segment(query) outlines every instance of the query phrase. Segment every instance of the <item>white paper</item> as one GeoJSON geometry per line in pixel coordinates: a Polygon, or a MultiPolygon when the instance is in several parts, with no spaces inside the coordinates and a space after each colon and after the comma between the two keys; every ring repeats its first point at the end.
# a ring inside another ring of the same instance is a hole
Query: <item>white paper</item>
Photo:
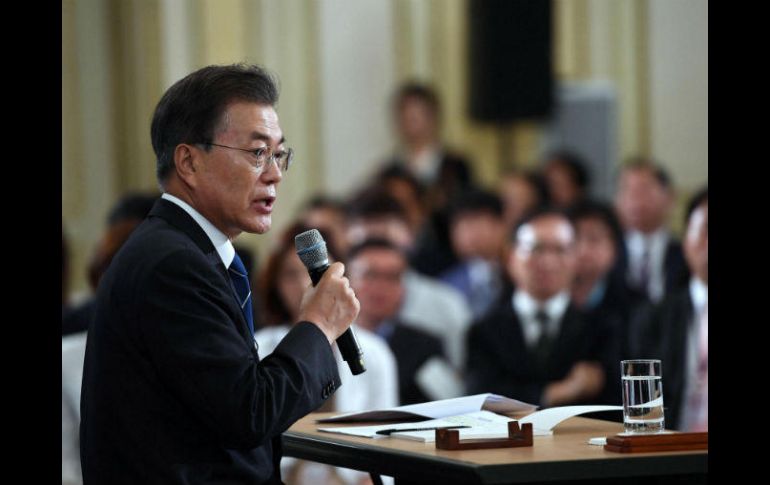
{"type": "Polygon", "coordinates": [[[623,406],[599,405],[584,405],[580,406],[566,406],[550,408],[535,412],[519,420],[520,423],[532,423],[536,435],[538,431],[550,433],[555,426],[566,419],[582,414],[593,412],[618,410],[622,412],[623,406]]]}
{"type": "Polygon", "coordinates": [[[387,435],[378,435],[377,431],[389,429],[405,429],[431,427],[443,427],[457,425],[457,423],[450,421],[448,417],[447,419],[439,419],[416,422],[398,423],[394,423],[382,425],[335,428],[318,428],[318,431],[371,438],[387,438],[387,435]]]}
{"type": "MultiPolygon", "coordinates": [[[[470,426],[468,429],[459,429],[461,440],[464,433],[475,431],[481,432],[491,426],[502,425],[506,430],[504,437],[507,437],[507,423],[513,419],[493,413],[493,412],[483,410],[478,412],[444,418],[443,420],[455,426],[459,425],[470,426]]],[[[435,430],[428,431],[395,432],[390,435],[393,438],[399,438],[425,442],[435,442],[435,430]]],[[[412,427],[421,427],[412,423],[412,427]]]]}
{"type": "Polygon", "coordinates": [[[316,421],[322,423],[380,421],[410,421],[441,418],[460,415],[485,410],[501,413],[525,412],[536,410],[537,406],[494,394],[486,393],[480,394],[384,409],[343,414],[316,421]]]}

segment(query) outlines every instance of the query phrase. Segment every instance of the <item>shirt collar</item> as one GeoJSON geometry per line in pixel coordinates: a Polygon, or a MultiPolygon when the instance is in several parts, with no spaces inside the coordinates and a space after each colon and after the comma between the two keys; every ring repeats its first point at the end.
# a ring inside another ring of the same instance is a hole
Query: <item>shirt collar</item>
{"type": "Polygon", "coordinates": [[[690,296],[696,313],[700,313],[708,302],[708,285],[695,276],[690,279],[689,288],[690,296]]]}
{"type": "Polygon", "coordinates": [[[165,192],[161,197],[179,206],[193,218],[208,236],[226,268],[229,268],[235,256],[235,250],[229,238],[195,209],[187,203],[179,198],[165,192]]]}
{"type": "Polygon", "coordinates": [[[646,246],[650,251],[655,251],[665,247],[668,237],[668,230],[664,227],[662,227],[657,230],[649,234],[644,234],[639,231],[633,230],[628,233],[627,242],[629,249],[637,253],[641,254],[646,246]]]}
{"type": "Polygon", "coordinates": [[[569,304],[570,299],[567,291],[561,292],[547,300],[540,302],[524,291],[516,290],[513,295],[512,304],[517,314],[528,317],[533,317],[540,308],[544,310],[552,321],[556,321],[560,320],[569,304]]]}

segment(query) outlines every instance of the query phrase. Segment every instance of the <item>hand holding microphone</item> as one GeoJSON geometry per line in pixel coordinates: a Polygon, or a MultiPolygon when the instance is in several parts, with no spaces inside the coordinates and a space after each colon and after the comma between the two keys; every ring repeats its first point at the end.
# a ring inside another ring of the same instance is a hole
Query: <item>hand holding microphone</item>
{"type": "Polygon", "coordinates": [[[319,326],[331,343],[336,339],[341,355],[348,363],[353,374],[357,375],[365,371],[362,352],[350,325],[359,314],[360,305],[344,274],[344,265],[338,262],[329,265],[325,242],[318,231],[314,229],[297,235],[295,241],[298,255],[308,269],[314,288],[309,289],[303,296],[299,316],[300,320],[312,322],[319,326]]]}

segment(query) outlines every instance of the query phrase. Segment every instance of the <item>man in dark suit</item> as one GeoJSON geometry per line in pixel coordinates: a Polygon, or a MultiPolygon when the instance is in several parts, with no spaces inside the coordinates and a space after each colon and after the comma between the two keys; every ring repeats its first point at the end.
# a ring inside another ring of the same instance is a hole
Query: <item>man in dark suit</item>
{"type": "Polygon", "coordinates": [[[687,229],[684,241],[685,256],[692,275],[688,286],[670,294],[658,305],[643,312],[634,320],[629,345],[636,357],[661,359],[663,371],[665,423],[666,428],[688,431],[706,431],[708,427],[708,191],[704,188],[691,199],[687,211],[687,229]]]}
{"type": "Polygon", "coordinates": [[[276,115],[277,90],[271,75],[257,66],[234,65],[205,67],[176,82],[156,106],[151,132],[163,196],[113,259],[100,284],[87,343],[81,401],[81,460],[84,483],[280,483],[280,435],[296,420],[321,405],[340,384],[331,345],[357,315],[358,303],[338,262],[331,266],[316,288],[306,290],[298,322],[271,355],[260,362],[254,342],[248,274],[230,242],[242,232],[263,233],[269,230],[276,189],[292,159],[276,115]]]}
{"type": "Polygon", "coordinates": [[[386,239],[367,239],[351,248],[347,260],[351,284],[360,299],[361,309],[356,324],[381,336],[387,342],[395,357],[398,370],[399,400],[402,405],[430,401],[444,396],[438,396],[431,392],[445,378],[445,385],[452,386],[454,372],[445,360],[441,340],[429,334],[405,324],[397,317],[405,291],[403,280],[408,266],[404,252],[386,239]]]}
{"type": "Polygon", "coordinates": [[[441,105],[438,95],[431,86],[415,82],[408,82],[399,87],[394,96],[392,107],[394,123],[399,142],[396,152],[385,164],[385,171],[398,167],[405,169],[425,188],[424,200],[427,216],[423,230],[415,248],[416,256],[411,261],[415,269],[429,276],[436,276],[456,262],[450,246],[447,204],[457,194],[473,186],[473,178],[470,163],[465,157],[447,148],[441,137],[441,105]]]}
{"type": "Polygon", "coordinates": [[[605,381],[599,337],[594,326],[587,323],[583,315],[570,301],[569,290],[575,267],[574,231],[569,221],[561,212],[546,209],[538,211],[524,218],[514,233],[508,265],[508,270],[516,286],[513,294],[483,319],[471,327],[468,336],[467,384],[469,393],[493,392],[547,407],[592,401],[601,392],[605,381]]]}
{"type": "Polygon", "coordinates": [[[625,231],[626,252],[621,262],[625,270],[629,285],[655,303],[659,302],[664,295],[686,285],[689,278],[687,267],[680,242],[673,236],[667,226],[669,215],[675,203],[674,192],[670,178],[664,169],[650,160],[643,158],[636,158],[627,163],[621,171],[615,203],[618,214],[625,231]]]}

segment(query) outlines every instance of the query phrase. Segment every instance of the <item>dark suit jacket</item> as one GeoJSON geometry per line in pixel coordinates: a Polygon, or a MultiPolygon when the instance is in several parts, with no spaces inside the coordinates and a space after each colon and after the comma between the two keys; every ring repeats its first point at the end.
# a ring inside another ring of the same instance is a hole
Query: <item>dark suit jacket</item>
{"type": "Polygon", "coordinates": [[[679,416],[682,408],[686,383],[687,336],[693,320],[694,310],[689,288],[685,287],[669,295],[656,306],[650,306],[640,310],[637,318],[633,319],[630,331],[630,342],[633,358],[641,358],[660,359],[662,366],[665,423],[666,429],[677,429],[679,425],[679,416]]]}
{"type": "MultiPolygon", "coordinates": [[[[668,293],[687,286],[690,278],[689,270],[684,255],[681,243],[671,236],[666,247],[663,263],[664,279],[664,292],[668,293]]],[[[628,260],[627,249],[623,248],[626,250],[622,253],[618,266],[624,276],[628,271],[628,260]]]]}
{"type": "Polygon", "coordinates": [[[386,340],[393,353],[397,363],[399,388],[399,399],[401,405],[413,404],[430,401],[429,397],[425,395],[415,381],[415,374],[430,358],[435,357],[444,358],[443,348],[440,340],[420,330],[396,322],[392,334],[388,336],[386,340]]]}
{"type": "Polygon", "coordinates": [[[471,326],[468,335],[467,385],[469,394],[491,392],[539,405],[543,391],[548,383],[565,378],[574,364],[580,361],[601,361],[601,341],[594,328],[586,322],[581,312],[570,304],[565,313],[547,367],[543,369],[537,367],[535,359],[527,348],[519,318],[514,311],[510,298],[502,299],[500,305],[483,319],[471,326]]]}
{"type": "Polygon", "coordinates": [[[161,199],[115,257],[98,288],[95,316],[88,334],[81,399],[80,447],[84,483],[157,483],[180,484],[205,483],[279,483],[280,436],[293,422],[319,406],[340,384],[336,361],[324,333],[307,321],[297,324],[270,356],[260,361],[225,268],[207,235],[187,213],[171,202],[161,199]]]}

